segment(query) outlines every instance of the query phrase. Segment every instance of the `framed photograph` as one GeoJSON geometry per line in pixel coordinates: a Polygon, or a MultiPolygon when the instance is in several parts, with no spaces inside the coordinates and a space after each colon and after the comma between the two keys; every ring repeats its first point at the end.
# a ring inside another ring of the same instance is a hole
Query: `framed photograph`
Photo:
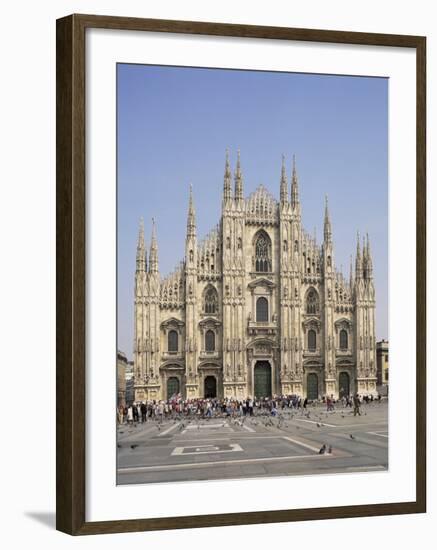
{"type": "Polygon", "coordinates": [[[57,20],[57,529],[73,535],[323,519],[425,512],[426,508],[426,250],[426,41],[424,37],[85,15],[73,15],[57,20]]]}

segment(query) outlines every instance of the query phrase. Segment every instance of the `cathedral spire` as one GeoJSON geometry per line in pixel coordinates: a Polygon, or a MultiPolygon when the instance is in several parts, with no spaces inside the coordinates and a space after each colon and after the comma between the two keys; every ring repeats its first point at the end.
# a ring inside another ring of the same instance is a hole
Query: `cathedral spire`
{"type": "Polygon", "coordinates": [[[144,222],[141,216],[140,222],[137,247],[136,264],[136,268],[137,272],[142,271],[146,271],[147,267],[147,255],[145,246],[144,231],[144,222]]]}
{"type": "Polygon", "coordinates": [[[231,172],[229,158],[229,149],[226,149],[225,171],[224,176],[223,198],[224,202],[225,202],[231,199],[231,172]]]}
{"type": "Polygon", "coordinates": [[[373,264],[371,256],[370,245],[370,241],[368,233],[366,233],[366,263],[367,261],[366,274],[368,279],[372,279],[373,277],[373,264]]]}
{"type": "Polygon", "coordinates": [[[362,241],[362,275],[363,279],[367,279],[367,250],[365,237],[363,234],[362,241]]]}
{"type": "Polygon", "coordinates": [[[332,234],[331,223],[329,214],[328,203],[328,198],[326,194],[325,197],[325,206],[324,227],[324,238],[325,242],[331,242],[332,238],[332,234]]]}
{"type": "Polygon", "coordinates": [[[285,157],[283,153],[282,158],[282,167],[281,171],[280,190],[280,200],[281,204],[287,203],[288,201],[288,185],[286,173],[285,162],[285,157]]]}
{"type": "Polygon", "coordinates": [[[298,206],[299,202],[298,175],[297,177],[296,162],[295,155],[293,154],[292,176],[291,181],[291,200],[292,208],[294,209],[298,206]]]}
{"type": "Polygon", "coordinates": [[[240,155],[240,151],[238,148],[237,157],[237,162],[235,174],[235,198],[238,202],[238,200],[243,200],[243,180],[241,170],[240,155]]]}
{"type": "Polygon", "coordinates": [[[350,287],[352,290],[353,286],[353,273],[352,258],[352,254],[350,257],[350,272],[349,281],[350,287]]]}
{"type": "Polygon", "coordinates": [[[195,212],[193,200],[192,188],[192,184],[190,184],[189,201],[188,213],[187,224],[187,237],[195,237],[196,235],[196,225],[195,212]]]}
{"type": "Polygon", "coordinates": [[[355,275],[355,279],[361,279],[362,275],[362,262],[360,244],[360,235],[358,231],[357,234],[357,245],[356,256],[355,275]]]}
{"type": "Polygon", "coordinates": [[[149,260],[149,272],[158,273],[158,248],[156,236],[156,230],[155,221],[152,217],[152,231],[150,251],[149,260]]]}

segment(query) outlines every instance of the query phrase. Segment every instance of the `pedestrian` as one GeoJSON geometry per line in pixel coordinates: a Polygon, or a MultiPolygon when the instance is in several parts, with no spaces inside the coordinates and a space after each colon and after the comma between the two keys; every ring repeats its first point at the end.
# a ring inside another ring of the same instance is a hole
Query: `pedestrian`
{"type": "Polygon", "coordinates": [[[360,407],[360,401],[358,393],[354,395],[353,402],[353,406],[354,404],[353,413],[355,417],[358,413],[358,415],[361,416],[360,407]]]}
{"type": "Polygon", "coordinates": [[[127,420],[128,424],[133,424],[134,419],[133,412],[133,408],[131,404],[128,408],[127,416],[127,420]]]}
{"type": "Polygon", "coordinates": [[[142,423],[142,416],[141,407],[141,403],[138,402],[136,405],[137,417],[138,422],[142,423]]]}
{"type": "Polygon", "coordinates": [[[119,424],[121,424],[122,425],[124,421],[124,409],[123,405],[119,405],[118,409],[117,410],[117,416],[119,424]]]}

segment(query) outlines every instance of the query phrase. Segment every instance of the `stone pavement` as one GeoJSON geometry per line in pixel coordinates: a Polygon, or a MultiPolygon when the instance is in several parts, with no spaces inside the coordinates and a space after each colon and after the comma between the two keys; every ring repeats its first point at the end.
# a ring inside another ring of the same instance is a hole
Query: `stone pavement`
{"type": "Polygon", "coordinates": [[[258,415],[253,417],[225,418],[170,420],[164,421],[160,427],[155,420],[133,426],[118,426],[118,445],[117,484],[124,484],[246,478],[347,472],[387,470],[388,464],[388,405],[386,401],[363,404],[361,410],[362,416],[354,416],[350,408],[345,409],[339,408],[326,414],[326,406],[311,407],[305,411],[284,410],[279,418],[258,415]],[[332,448],[331,454],[318,454],[323,444],[332,448]]]}

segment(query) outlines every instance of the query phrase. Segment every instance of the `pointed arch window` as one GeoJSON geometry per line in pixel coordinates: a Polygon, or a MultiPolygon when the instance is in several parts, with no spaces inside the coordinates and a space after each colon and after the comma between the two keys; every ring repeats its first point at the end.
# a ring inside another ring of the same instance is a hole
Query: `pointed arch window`
{"type": "Polygon", "coordinates": [[[205,336],[205,349],[207,352],[211,352],[215,351],[215,334],[213,330],[207,330],[205,336]]]}
{"type": "Polygon", "coordinates": [[[311,329],[308,332],[308,337],[307,335],[308,341],[308,350],[311,351],[315,351],[316,349],[316,334],[315,330],[311,329]]]}
{"type": "Polygon", "coordinates": [[[339,334],[340,345],[340,349],[343,350],[347,350],[348,348],[348,334],[346,330],[344,329],[342,329],[339,334]]]}
{"type": "Polygon", "coordinates": [[[215,288],[210,286],[205,290],[204,301],[204,312],[208,314],[213,314],[213,315],[218,313],[218,297],[217,292],[215,288]]]}
{"type": "Polygon", "coordinates": [[[310,289],[307,295],[306,306],[306,310],[307,314],[318,314],[319,312],[319,300],[317,292],[313,289],[310,289]]]}
{"type": "Polygon", "coordinates": [[[256,321],[259,322],[268,322],[268,300],[264,297],[260,297],[257,299],[256,306],[256,321]]]}
{"type": "Polygon", "coordinates": [[[268,235],[263,231],[257,235],[255,242],[255,272],[272,272],[271,246],[271,241],[268,235]]]}
{"type": "Polygon", "coordinates": [[[168,334],[168,351],[171,352],[177,352],[178,350],[178,335],[177,331],[173,330],[170,330],[168,334]]]}

